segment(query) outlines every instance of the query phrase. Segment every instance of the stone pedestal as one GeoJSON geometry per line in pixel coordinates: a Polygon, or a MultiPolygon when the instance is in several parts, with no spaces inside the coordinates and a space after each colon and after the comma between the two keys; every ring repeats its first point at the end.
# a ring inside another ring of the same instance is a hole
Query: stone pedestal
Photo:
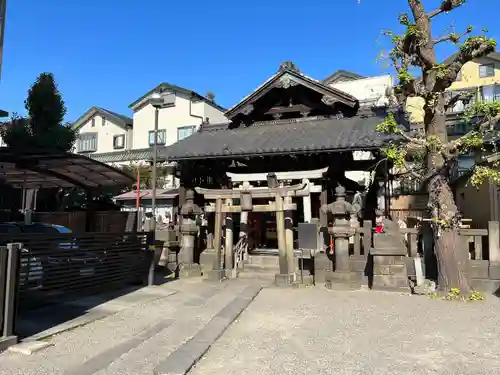
{"type": "Polygon", "coordinates": [[[362,278],[359,274],[351,272],[342,272],[336,271],[334,272],[328,272],[326,275],[326,279],[325,286],[327,289],[338,290],[356,290],[361,288],[362,278]]]}
{"type": "Polygon", "coordinates": [[[295,274],[293,273],[291,274],[276,274],[275,277],[275,282],[276,286],[281,287],[286,287],[291,286],[294,284],[295,278],[295,274]]]}
{"type": "Polygon", "coordinates": [[[215,253],[214,249],[205,249],[200,255],[200,264],[203,275],[204,276],[206,276],[209,272],[213,270],[214,263],[215,257],[215,253]]]}
{"type": "Polygon", "coordinates": [[[180,265],[179,270],[179,278],[185,278],[198,277],[202,276],[202,272],[201,267],[199,264],[192,263],[190,264],[184,264],[180,265]]]}
{"type": "Polygon", "coordinates": [[[314,258],[314,281],[315,285],[323,285],[326,281],[326,274],[331,273],[332,269],[332,261],[330,260],[325,252],[316,252],[314,258]]]}

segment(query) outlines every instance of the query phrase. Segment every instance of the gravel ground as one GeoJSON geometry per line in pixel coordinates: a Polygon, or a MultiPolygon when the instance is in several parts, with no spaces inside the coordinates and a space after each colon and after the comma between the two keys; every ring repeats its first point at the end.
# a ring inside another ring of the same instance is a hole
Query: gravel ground
{"type": "Polygon", "coordinates": [[[435,300],[422,296],[410,296],[400,294],[368,291],[346,292],[334,292],[316,288],[302,290],[280,289],[265,289],[191,371],[189,375],[294,374],[399,374],[448,374],[457,375],[500,374],[500,300],[490,296],[487,301],[470,303],[435,300]]]}

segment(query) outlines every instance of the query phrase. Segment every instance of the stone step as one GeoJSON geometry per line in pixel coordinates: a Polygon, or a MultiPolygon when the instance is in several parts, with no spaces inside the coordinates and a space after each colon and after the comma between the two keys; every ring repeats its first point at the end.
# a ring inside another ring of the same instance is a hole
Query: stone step
{"type": "Polygon", "coordinates": [[[279,272],[279,265],[259,264],[253,264],[249,263],[251,264],[245,264],[242,270],[243,271],[267,272],[267,271],[277,273],[279,272]]]}
{"type": "Polygon", "coordinates": [[[249,255],[247,260],[245,262],[246,264],[259,265],[266,265],[279,267],[279,258],[278,256],[270,255],[249,255]]]}

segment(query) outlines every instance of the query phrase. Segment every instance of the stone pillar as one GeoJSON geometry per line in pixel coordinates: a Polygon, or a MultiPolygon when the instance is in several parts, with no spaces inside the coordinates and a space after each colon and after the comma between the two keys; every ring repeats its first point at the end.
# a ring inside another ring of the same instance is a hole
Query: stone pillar
{"type": "MultiPolygon", "coordinates": [[[[233,257],[234,252],[233,245],[233,217],[232,213],[226,213],[225,218],[225,242],[224,246],[225,248],[224,254],[225,252],[225,258],[224,262],[225,266],[225,274],[226,278],[231,278],[233,267],[234,255],[233,257]]],[[[226,205],[231,207],[232,203],[232,199],[226,199],[226,205]]]]}
{"type": "Polygon", "coordinates": [[[182,240],[181,249],[179,255],[179,277],[181,278],[197,276],[201,276],[201,269],[200,265],[194,263],[194,255],[195,239],[198,232],[198,227],[196,224],[196,217],[201,214],[201,208],[194,203],[194,193],[192,190],[188,190],[186,194],[186,200],[181,209],[182,224],[181,225],[180,231],[182,235],[182,240]]]}
{"type": "MultiPolygon", "coordinates": [[[[242,236],[247,236],[247,240],[248,238],[248,216],[249,216],[247,211],[241,211],[240,218],[240,225],[239,238],[244,237],[242,236]]],[[[242,189],[251,189],[252,186],[247,182],[245,180],[241,186],[242,189]]],[[[247,260],[248,258],[248,246],[247,248],[243,255],[243,260],[247,260]]]]}
{"type": "MultiPolygon", "coordinates": [[[[213,249],[214,247],[214,223],[215,217],[214,212],[207,212],[206,214],[207,226],[207,249],[213,249]]],[[[213,203],[209,203],[209,206],[213,207],[215,210],[215,204],[213,203]]]]}
{"type": "MultiPolygon", "coordinates": [[[[311,203],[311,197],[310,192],[308,195],[303,197],[303,208],[304,222],[307,223],[311,223],[312,218],[311,203]]],[[[305,183],[310,184],[309,179],[305,179],[301,182],[305,183]]]]}
{"type": "Polygon", "coordinates": [[[331,205],[329,205],[329,209],[332,213],[334,217],[334,223],[331,229],[334,239],[335,265],[334,272],[327,274],[327,278],[326,287],[330,289],[358,289],[361,285],[361,281],[358,275],[352,272],[350,268],[349,249],[349,238],[354,235],[355,229],[350,226],[349,218],[352,207],[345,199],[345,189],[341,186],[336,187],[336,201],[331,205]]]}
{"type": "Polygon", "coordinates": [[[213,270],[209,271],[207,275],[209,279],[215,281],[221,281],[224,275],[224,271],[221,267],[222,260],[221,257],[221,245],[222,219],[223,221],[222,212],[222,201],[219,197],[216,201],[215,210],[216,210],[215,214],[214,237],[214,259],[213,270]]]}
{"type": "MultiPolygon", "coordinates": [[[[320,207],[323,207],[327,205],[327,196],[326,181],[323,181],[323,189],[320,195],[320,207]]],[[[326,228],[328,225],[328,213],[321,209],[320,210],[320,222],[321,226],[326,228]]]]}
{"type": "MultiPolygon", "coordinates": [[[[289,274],[293,274],[293,281],[295,281],[295,272],[296,268],[295,266],[294,245],[293,222],[292,210],[285,210],[285,228],[286,246],[287,266],[289,274]]],[[[292,197],[284,197],[284,205],[292,205],[292,197]]]]}
{"type": "Polygon", "coordinates": [[[489,253],[489,277],[496,280],[500,279],[500,226],[498,221],[488,221],[488,231],[489,253]]]}
{"type": "Polygon", "coordinates": [[[288,266],[287,247],[286,241],[285,226],[285,220],[283,208],[283,200],[282,196],[278,193],[275,198],[276,210],[276,219],[278,243],[279,255],[279,263],[280,273],[275,276],[275,281],[277,285],[282,286],[291,285],[293,281],[293,278],[290,274],[290,270],[288,266]]]}

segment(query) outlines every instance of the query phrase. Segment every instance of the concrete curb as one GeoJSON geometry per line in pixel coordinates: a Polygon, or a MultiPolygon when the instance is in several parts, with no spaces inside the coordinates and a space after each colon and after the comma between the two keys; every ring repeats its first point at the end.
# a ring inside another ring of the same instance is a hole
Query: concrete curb
{"type": "Polygon", "coordinates": [[[250,286],[246,288],[218,313],[212,319],[207,325],[188,341],[181,346],[156,366],[152,373],[155,375],[186,375],[191,369],[225,331],[238,317],[248,306],[260,292],[263,288],[260,286],[250,286]]]}

